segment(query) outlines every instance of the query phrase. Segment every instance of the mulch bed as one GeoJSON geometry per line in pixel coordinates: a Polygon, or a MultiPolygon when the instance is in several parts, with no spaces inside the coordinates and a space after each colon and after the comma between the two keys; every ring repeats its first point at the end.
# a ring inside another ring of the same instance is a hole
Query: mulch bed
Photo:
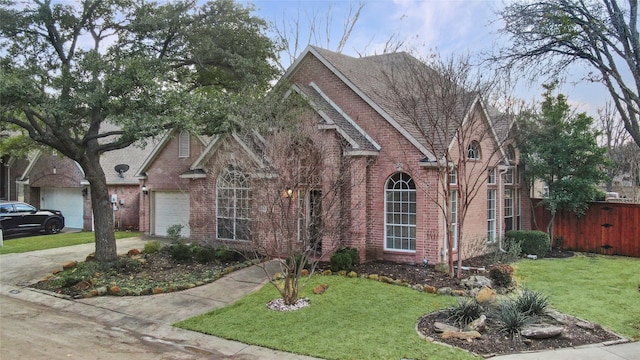
{"type": "Polygon", "coordinates": [[[428,314],[419,319],[417,326],[419,333],[435,341],[461,348],[485,357],[530,351],[550,350],[616,340],[621,338],[593,323],[593,329],[579,327],[576,320],[568,323],[560,323],[549,317],[544,317],[545,324],[563,326],[564,330],[561,335],[552,338],[532,340],[499,332],[496,325],[487,319],[487,328],[481,333],[483,337],[469,341],[452,338],[446,339],[434,331],[434,322],[447,323],[447,315],[443,312],[428,314]]]}
{"type": "MultiPolygon", "coordinates": [[[[427,314],[418,320],[417,327],[420,334],[434,341],[461,348],[482,356],[488,357],[528,351],[549,350],[619,340],[619,337],[596,324],[592,324],[594,329],[583,327],[576,325],[580,322],[576,319],[563,324],[547,316],[543,319],[547,325],[562,325],[565,329],[561,335],[550,339],[531,340],[499,332],[492,320],[488,319],[487,328],[482,334],[482,338],[469,341],[453,338],[443,339],[440,334],[435,332],[433,324],[437,321],[447,324],[447,316],[445,312],[441,311],[435,313],[427,314]]],[[[357,265],[354,270],[359,274],[375,274],[382,275],[395,279],[400,279],[412,284],[429,285],[438,288],[449,287],[455,290],[466,290],[459,279],[450,277],[447,273],[438,271],[432,266],[412,265],[378,261],[357,265]]],[[[493,262],[493,257],[489,255],[477,257],[463,261],[463,266],[488,269],[493,262]]],[[[566,258],[574,256],[574,252],[563,250],[555,249],[548,254],[546,258],[566,258]]],[[[473,275],[483,275],[488,276],[488,274],[479,274],[475,271],[462,270],[463,278],[473,275]]]]}

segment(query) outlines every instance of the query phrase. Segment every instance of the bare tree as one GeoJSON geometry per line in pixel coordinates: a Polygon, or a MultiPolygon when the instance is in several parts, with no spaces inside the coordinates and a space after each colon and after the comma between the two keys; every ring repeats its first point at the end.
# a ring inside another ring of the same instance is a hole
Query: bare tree
{"type": "MultiPolygon", "coordinates": [[[[303,11],[302,15],[299,6],[294,17],[283,14],[282,20],[277,24],[273,24],[273,29],[275,33],[275,39],[283,48],[284,58],[279,61],[278,65],[283,73],[293,61],[294,62],[303,50],[309,45],[315,45],[330,49],[335,46],[332,42],[332,37],[334,26],[333,10],[330,8],[326,14],[320,14],[316,11],[311,12],[303,11]]],[[[364,2],[360,2],[356,7],[353,3],[349,4],[348,10],[342,22],[342,28],[339,40],[333,51],[341,53],[346,45],[358,21],[365,4],[364,2]]]]}
{"type": "MultiPolygon", "coordinates": [[[[363,207],[364,200],[351,195],[351,191],[365,183],[364,174],[360,175],[350,170],[353,158],[345,155],[346,145],[335,132],[319,128],[320,117],[295,93],[291,94],[286,101],[278,100],[287,96],[280,91],[285,85],[276,88],[272,94],[255,106],[248,107],[242,119],[242,130],[233,135],[246,148],[250,148],[252,154],[249,158],[238,155],[243,149],[226,151],[224,157],[215,161],[221,168],[217,170],[224,178],[225,171],[232,174],[230,179],[239,179],[237,188],[243,191],[217,200],[218,213],[224,215],[217,218],[217,238],[249,240],[244,242],[236,241],[233,246],[257,259],[275,260],[279,266],[275,272],[269,260],[259,265],[279,292],[286,306],[296,304],[302,289],[320,261],[328,261],[331,254],[344,245],[363,224],[356,224],[350,213],[363,207]],[[231,202],[235,205],[236,219],[224,223],[225,212],[231,202]],[[282,276],[275,276],[277,271],[282,276]]],[[[220,194],[222,186],[219,180],[216,186],[220,194]]]]}
{"type": "MultiPolygon", "coordinates": [[[[438,186],[438,192],[428,192],[430,199],[441,211],[445,219],[448,256],[450,274],[454,277],[454,244],[456,240],[460,253],[465,248],[474,248],[465,245],[464,225],[472,203],[481,190],[485,190],[488,172],[503,161],[501,142],[505,137],[506,131],[496,132],[482,99],[492,90],[492,85],[475,72],[468,57],[446,60],[435,56],[423,61],[407,57],[407,61],[397,62],[392,71],[385,73],[383,80],[388,91],[384,96],[392,107],[405,119],[412,131],[419,134],[420,140],[435,157],[426,167],[437,173],[437,184],[429,183],[426,177],[422,182],[424,186],[438,186]]],[[[456,276],[460,276],[463,254],[458,254],[456,276]]],[[[501,126],[505,131],[509,126],[501,126]]],[[[508,117],[499,117],[506,121],[508,117]]]]}
{"type": "Polygon", "coordinates": [[[625,164],[624,154],[621,153],[621,146],[630,139],[624,128],[624,124],[620,120],[617,111],[610,102],[607,102],[604,108],[598,110],[598,116],[596,121],[596,125],[601,132],[600,138],[600,142],[607,150],[607,156],[612,162],[607,168],[607,175],[608,179],[606,185],[607,191],[613,191],[613,185],[614,179],[625,171],[625,164]]]}
{"type": "Polygon", "coordinates": [[[638,15],[638,0],[628,0],[623,4],[616,0],[591,1],[577,0],[540,0],[531,2],[513,2],[497,13],[505,26],[500,31],[511,41],[491,58],[499,62],[504,70],[520,74],[527,71],[533,79],[545,74],[554,78],[570,65],[575,63],[588,64],[591,69],[586,76],[586,80],[601,83],[607,88],[628,132],[636,143],[640,145],[640,43],[637,25],[638,15]]]}
{"type": "Polygon", "coordinates": [[[624,175],[622,181],[623,187],[627,183],[631,188],[631,197],[635,203],[640,203],[640,146],[632,142],[628,141],[620,146],[619,151],[621,160],[623,160],[623,170],[624,175]]]}

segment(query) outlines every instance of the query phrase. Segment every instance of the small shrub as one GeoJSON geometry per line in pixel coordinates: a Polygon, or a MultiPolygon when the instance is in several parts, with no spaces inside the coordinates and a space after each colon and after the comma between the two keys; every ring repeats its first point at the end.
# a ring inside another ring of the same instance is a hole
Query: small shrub
{"type": "Polygon", "coordinates": [[[458,300],[457,304],[447,309],[448,319],[450,321],[454,324],[460,327],[464,327],[470,323],[481,316],[484,310],[482,306],[474,299],[466,298],[462,298],[458,300]]]}
{"type": "Polygon", "coordinates": [[[506,239],[508,243],[515,242],[520,244],[522,253],[527,254],[535,255],[539,258],[543,258],[549,250],[550,246],[549,235],[541,231],[511,230],[506,233],[506,239]]]}
{"type": "Polygon", "coordinates": [[[564,244],[564,237],[560,235],[559,235],[555,237],[555,239],[554,244],[556,248],[561,249],[563,248],[564,244]]]}
{"type": "Polygon", "coordinates": [[[507,287],[511,286],[513,280],[512,277],[514,270],[512,266],[508,264],[500,264],[498,265],[492,266],[489,272],[489,276],[493,283],[497,287],[507,287]]]}
{"type": "Polygon", "coordinates": [[[436,271],[441,272],[447,274],[449,273],[449,266],[446,262],[442,262],[437,264],[436,264],[434,268],[436,271]]]}
{"type": "Polygon", "coordinates": [[[505,238],[503,245],[503,249],[499,249],[499,243],[495,242],[495,248],[493,253],[494,257],[493,262],[507,264],[515,262],[519,260],[522,252],[521,247],[519,242],[515,241],[509,241],[505,238]]]}
{"type": "Polygon", "coordinates": [[[533,291],[526,288],[518,297],[514,298],[514,302],[519,311],[533,316],[540,316],[544,314],[549,304],[548,297],[539,292],[533,291]]]}
{"type": "Polygon", "coordinates": [[[183,243],[178,242],[178,243],[171,244],[168,248],[169,253],[173,260],[180,262],[187,262],[193,260],[193,254],[191,246],[183,243]]]}
{"type": "Polygon", "coordinates": [[[359,263],[358,249],[357,248],[353,248],[347,247],[339,250],[336,252],[343,252],[349,254],[350,258],[351,256],[352,264],[355,265],[359,263]]]}
{"type": "Polygon", "coordinates": [[[217,249],[210,246],[198,246],[193,249],[194,256],[197,262],[203,264],[210,263],[216,261],[218,257],[217,254],[217,249]]]}
{"type": "Polygon", "coordinates": [[[500,331],[514,335],[518,333],[524,326],[533,322],[534,318],[528,314],[521,311],[513,300],[511,299],[501,302],[495,312],[495,316],[497,320],[500,331]]]}
{"type": "Polygon", "coordinates": [[[349,253],[343,252],[336,252],[331,256],[330,261],[330,267],[333,272],[346,271],[351,271],[353,267],[352,257],[349,253]]]}
{"type": "Polygon", "coordinates": [[[226,246],[222,246],[217,249],[215,253],[215,257],[221,261],[238,261],[242,259],[243,255],[239,252],[232,249],[226,246]]]}
{"type": "Polygon", "coordinates": [[[176,224],[169,226],[167,230],[167,236],[172,242],[176,243],[180,241],[181,239],[181,232],[183,228],[183,225],[179,224],[176,224]]]}
{"type": "Polygon", "coordinates": [[[151,254],[159,252],[162,246],[162,245],[159,240],[154,240],[146,243],[145,243],[143,252],[149,254],[151,254]]]}

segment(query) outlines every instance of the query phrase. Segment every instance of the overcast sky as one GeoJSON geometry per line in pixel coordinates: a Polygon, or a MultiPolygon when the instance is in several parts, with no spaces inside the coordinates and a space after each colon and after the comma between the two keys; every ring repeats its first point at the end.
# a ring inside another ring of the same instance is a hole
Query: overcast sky
{"type": "MultiPolygon", "coordinates": [[[[469,54],[478,56],[483,52],[488,52],[495,48],[500,41],[505,40],[496,34],[501,25],[495,12],[503,7],[503,0],[374,0],[366,1],[359,20],[355,27],[348,43],[344,48],[343,53],[349,55],[381,53],[385,43],[393,34],[416,53],[423,56],[436,52],[446,58],[453,55],[469,54]]],[[[350,8],[357,9],[358,2],[347,1],[303,0],[245,0],[241,2],[254,4],[257,10],[257,15],[278,25],[299,18],[302,24],[307,26],[311,18],[315,16],[322,26],[326,26],[327,13],[331,16],[330,26],[332,30],[329,46],[324,43],[318,45],[331,50],[335,50],[342,32],[343,22],[350,8]]],[[[609,95],[603,85],[578,81],[583,68],[575,67],[573,81],[562,85],[560,91],[568,96],[569,102],[579,110],[595,116],[598,108],[603,107],[609,95]]],[[[530,86],[522,84],[517,91],[517,96],[528,102],[541,99],[543,78],[530,86]]]]}

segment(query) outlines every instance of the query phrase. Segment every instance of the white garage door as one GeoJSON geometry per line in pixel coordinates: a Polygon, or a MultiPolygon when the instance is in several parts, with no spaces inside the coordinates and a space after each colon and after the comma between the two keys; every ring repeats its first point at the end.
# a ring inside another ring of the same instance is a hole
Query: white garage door
{"type": "Polygon", "coordinates": [[[185,238],[189,237],[190,233],[189,225],[190,205],[189,193],[179,192],[154,192],[154,235],[166,236],[168,227],[177,224],[183,225],[181,236],[185,238]]]}
{"type": "Polygon", "coordinates": [[[65,218],[65,227],[83,229],[83,215],[84,209],[83,205],[82,188],[49,188],[41,188],[41,208],[48,209],[60,210],[65,218]]]}

